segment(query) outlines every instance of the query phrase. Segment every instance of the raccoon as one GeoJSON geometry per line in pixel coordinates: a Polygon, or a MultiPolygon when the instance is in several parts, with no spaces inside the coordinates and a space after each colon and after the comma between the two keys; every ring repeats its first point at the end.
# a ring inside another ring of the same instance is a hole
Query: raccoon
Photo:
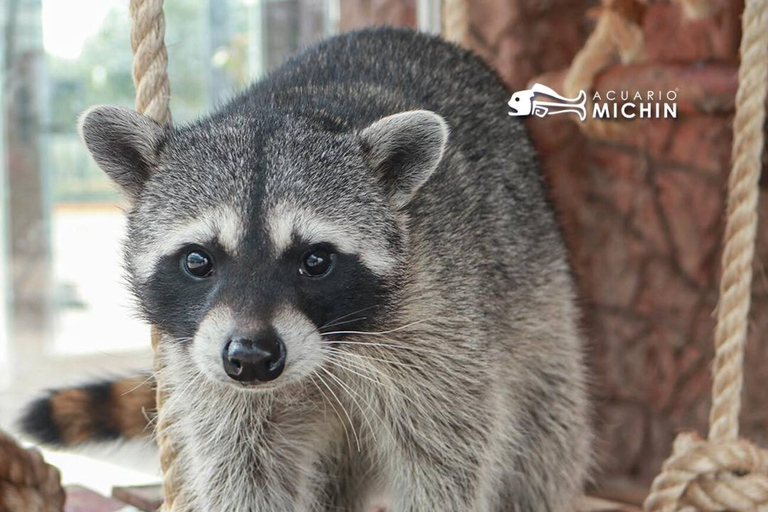
{"type": "MultiPolygon", "coordinates": [[[[507,92],[494,72],[468,51],[436,38],[403,29],[377,28],[337,36],[299,54],[207,117],[185,126],[163,127],[129,109],[103,106],[85,111],[79,124],[83,140],[96,161],[130,200],[124,263],[142,315],[164,334],[158,348],[163,363],[160,378],[169,393],[162,412],[169,421],[168,433],[178,444],[177,469],[186,484],[185,505],[198,512],[366,511],[377,505],[391,512],[558,512],[570,509],[589,474],[591,434],[575,294],[564,247],[524,125],[506,113],[507,92]]],[[[24,418],[27,430],[49,442],[71,443],[118,436],[125,412],[153,406],[146,394],[127,409],[109,404],[120,397],[105,384],[89,400],[87,387],[79,391],[90,413],[74,414],[64,391],[38,401],[24,418]],[[87,419],[100,412],[110,416],[97,421],[87,419]]]]}

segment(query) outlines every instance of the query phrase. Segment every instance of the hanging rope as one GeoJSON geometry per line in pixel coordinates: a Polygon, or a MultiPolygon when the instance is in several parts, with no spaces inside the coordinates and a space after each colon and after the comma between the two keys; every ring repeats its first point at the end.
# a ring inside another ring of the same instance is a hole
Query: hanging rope
{"type": "MultiPolygon", "coordinates": [[[[130,0],[130,11],[132,19],[131,46],[134,53],[133,70],[133,78],[136,91],[135,105],[137,110],[161,124],[171,124],[171,115],[169,107],[170,89],[167,69],[168,61],[166,47],[164,41],[165,31],[164,0],[130,0]]],[[[183,479],[174,464],[177,451],[168,433],[171,420],[162,412],[166,392],[162,382],[156,377],[157,388],[156,392],[157,414],[155,432],[160,451],[164,497],[163,512],[185,512],[180,497],[183,479]]],[[[153,326],[152,331],[152,346],[154,351],[155,373],[159,375],[162,363],[161,333],[153,326]]]]}
{"type": "Polygon", "coordinates": [[[155,436],[160,452],[161,469],[163,476],[163,489],[164,503],[159,512],[190,512],[185,505],[184,490],[184,478],[176,462],[177,448],[170,433],[173,421],[164,411],[163,407],[167,391],[161,378],[162,360],[162,346],[161,342],[162,334],[154,325],[152,331],[152,344],[154,352],[154,363],[156,388],[156,410],[155,436]]]}
{"type": "Polygon", "coordinates": [[[762,0],[747,0],[742,20],[743,30],[734,126],[733,160],[728,189],[727,219],[715,340],[716,352],[714,365],[709,440],[705,442],[692,433],[681,434],[675,442],[672,456],[663,465],[661,474],[654,480],[651,493],[644,504],[647,511],[670,512],[690,507],[706,512],[725,511],[768,511],[768,451],[758,449],[746,441],[738,439],[738,421],[743,381],[743,359],[751,297],[752,265],[755,247],[759,183],[764,145],[765,103],[768,90],[768,4],[762,0]]]}
{"type": "Polygon", "coordinates": [[[130,0],[130,11],[132,19],[131,46],[134,54],[132,72],[134,84],[136,88],[135,104],[136,110],[146,115],[161,124],[168,124],[171,120],[169,105],[170,91],[167,69],[168,61],[166,46],[164,42],[165,28],[165,18],[163,10],[164,0],[130,0]]]}
{"type": "Polygon", "coordinates": [[[764,141],[765,104],[768,85],[768,4],[759,0],[749,0],[743,16],[743,33],[734,125],[733,165],[729,181],[726,231],[717,325],[715,338],[716,354],[714,370],[713,403],[710,418],[710,440],[735,440],[738,436],[738,419],[743,375],[743,348],[746,341],[751,292],[752,270],[757,224],[757,208],[764,141]]]}
{"type": "MultiPolygon", "coordinates": [[[[596,25],[582,49],[575,55],[564,81],[564,94],[568,97],[577,97],[582,90],[587,91],[589,99],[597,75],[609,67],[619,62],[626,64],[644,60],[644,37],[639,21],[646,7],[637,2],[625,2],[621,3],[605,0],[600,10],[596,25]]],[[[610,138],[627,132],[633,123],[617,121],[598,120],[590,117],[584,122],[579,123],[579,127],[590,136],[601,138],[610,138]]],[[[591,99],[587,105],[592,104],[591,99]]]]}

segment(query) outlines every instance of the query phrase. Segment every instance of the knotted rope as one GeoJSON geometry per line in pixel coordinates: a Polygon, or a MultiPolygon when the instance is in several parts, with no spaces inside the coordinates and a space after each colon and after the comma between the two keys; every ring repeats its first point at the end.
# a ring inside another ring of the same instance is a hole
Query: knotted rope
{"type": "Polygon", "coordinates": [[[0,512],[61,512],[64,506],[65,498],[65,493],[61,485],[59,471],[53,466],[46,463],[39,451],[32,449],[25,449],[20,446],[9,436],[0,431],[0,512]]]}
{"type": "MultiPolygon", "coordinates": [[[[563,86],[565,95],[574,98],[578,96],[581,90],[587,91],[589,98],[597,74],[618,62],[626,64],[641,61],[644,57],[644,36],[639,22],[645,8],[639,2],[624,2],[604,1],[599,14],[596,25],[582,49],[576,54],[565,78],[563,86]]],[[[590,117],[579,125],[588,135],[601,138],[609,138],[625,133],[632,124],[627,122],[599,120],[590,117]]],[[[588,102],[588,109],[592,103],[591,98],[588,102]]]]}
{"type": "MultiPolygon", "coordinates": [[[[170,124],[171,116],[169,107],[170,89],[167,69],[168,61],[166,47],[164,41],[165,31],[164,0],[130,0],[130,11],[132,19],[131,46],[134,53],[133,70],[133,79],[136,90],[135,106],[137,110],[163,125],[170,124]]],[[[157,412],[155,433],[160,451],[164,497],[163,512],[185,512],[180,504],[183,500],[179,498],[183,480],[175,465],[176,451],[173,441],[168,434],[171,421],[163,412],[163,404],[166,393],[159,376],[162,363],[161,350],[161,333],[153,325],[152,332],[152,343],[157,386],[156,393],[157,412]]]]}
{"type": "Polygon", "coordinates": [[[752,266],[757,228],[757,208],[764,141],[765,103],[768,90],[768,4],[762,0],[747,0],[742,18],[743,32],[740,51],[741,57],[734,124],[733,162],[728,187],[727,219],[715,341],[716,352],[714,365],[709,440],[704,442],[692,433],[681,434],[675,442],[672,456],[665,462],[645,503],[646,511],[669,512],[693,507],[701,511],[768,511],[768,451],[757,448],[746,441],[738,439],[738,419],[743,381],[743,360],[751,296],[752,266]]]}
{"type": "MultiPolygon", "coordinates": [[[[595,27],[584,46],[574,58],[563,83],[565,95],[569,97],[577,97],[581,90],[591,92],[598,74],[618,62],[625,64],[641,62],[645,59],[645,49],[642,21],[647,5],[647,0],[603,0],[595,27]]],[[[612,138],[620,136],[639,126],[638,122],[607,121],[590,118],[578,125],[590,136],[601,138],[612,138]]],[[[714,0],[675,0],[682,7],[686,19],[696,19],[713,14],[717,9],[714,0]]]]}

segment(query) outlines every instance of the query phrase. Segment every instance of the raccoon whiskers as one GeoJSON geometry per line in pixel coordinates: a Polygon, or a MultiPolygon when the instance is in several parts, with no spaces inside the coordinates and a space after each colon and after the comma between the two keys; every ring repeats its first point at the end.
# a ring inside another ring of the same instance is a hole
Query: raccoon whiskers
{"type": "MultiPolygon", "coordinates": [[[[376,305],[372,305],[340,316],[332,320],[321,326],[318,330],[322,332],[323,330],[336,325],[340,325],[339,321],[347,319],[351,316],[359,314],[377,307],[376,305]]],[[[344,323],[352,322],[347,320],[344,323]]]]}
{"type": "MultiPolygon", "coordinates": [[[[359,437],[354,426],[351,416],[341,401],[336,394],[319,373],[315,373],[319,380],[326,388],[331,394],[339,405],[344,413],[349,423],[350,428],[352,429],[353,435],[355,439],[358,452],[361,451],[362,445],[359,437]]],[[[343,419],[339,418],[342,422],[342,426],[344,426],[343,419]]],[[[345,432],[348,430],[344,427],[345,432]]],[[[348,431],[347,434],[348,437],[348,431]]],[[[349,442],[349,436],[348,439],[349,442]]]]}
{"type": "Polygon", "coordinates": [[[346,425],[344,421],[341,417],[335,406],[330,400],[327,395],[317,383],[315,379],[316,375],[319,379],[319,375],[314,374],[310,374],[310,378],[313,384],[324,398],[323,402],[324,410],[324,417],[326,413],[325,405],[329,404],[337,417],[344,431],[347,440],[347,444],[350,454],[352,451],[352,445],[348,430],[346,425]]]}
{"type": "Polygon", "coordinates": [[[123,396],[127,395],[135,391],[140,388],[144,387],[147,383],[151,381],[155,378],[154,374],[150,374],[148,377],[138,384],[132,388],[126,391],[121,394],[123,396]]]}
{"type": "MultiPolygon", "coordinates": [[[[329,401],[323,391],[318,385],[315,379],[313,374],[309,374],[309,380],[317,390],[324,400],[322,400],[323,410],[323,417],[327,422],[327,406],[329,401]]],[[[334,408],[334,412],[338,415],[334,408]]],[[[341,420],[340,416],[338,420],[341,420]]]]}
{"type": "MultiPolygon", "coordinates": [[[[385,353],[380,357],[371,356],[338,349],[333,347],[328,350],[334,353],[347,355],[361,359],[404,368],[409,368],[417,370],[424,370],[424,367],[416,364],[411,364],[387,358],[385,353]]],[[[377,356],[380,352],[376,352],[377,356]]]]}
{"type": "MultiPolygon", "coordinates": [[[[322,372],[323,371],[340,386],[341,389],[345,390],[358,408],[366,423],[367,423],[372,436],[374,438],[374,442],[377,442],[375,430],[365,410],[358,400],[359,394],[354,391],[339,378],[325,368],[321,367],[322,372]]],[[[370,404],[367,408],[371,408],[370,404]]],[[[377,414],[373,410],[374,415],[377,414]]],[[[381,420],[377,416],[377,419],[381,420]]]]}
{"type": "Polygon", "coordinates": [[[385,389],[387,393],[394,395],[416,405],[413,399],[392,383],[390,376],[372,364],[366,364],[365,361],[358,361],[347,359],[343,363],[339,360],[347,356],[356,356],[356,354],[350,354],[345,352],[339,351],[336,357],[329,359],[329,361],[343,371],[357,376],[385,389]]]}
{"type": "Polygon", "coordinates": [[[338,360],[346,354],[344,352],[332,352],[338,355],[336,357],[329,359],[329,362],[340,368],[342,370],[348,372],[365,379],[377,385],[385,385],[382,381],[369,375],[362,374],[354,370],[355,369],[362,371],[369,370],[374,370],[369,374],[380,375],[385,375],[379,370],[374,368],[366,367],[365,365],[355,364],[351,361],[345,361],[350,367],[338,360]]]}
{"type": "MultiPolygon", "coordinates": [[[[388,359],[384,359],[353,353],[335,348],[330,348],[328,352],[337,356],[331,359],[332,362],[341,362],[340,359],[346,363],[372,371],[383,380],[378,381],[379,384],[383,384],[383,381],[391,382],[391,376],[378,367],[379,365],[368,362],[381,363],[387,365],[392,364],[397,365],[400,363],[388,359]]],[[[419,366],[413,365],[412,367],[419,370],[424,370],[419,366]]]]}
{"type": "MultiPolygon", "coordinates": [[[[343,325],[365,320],[368,318],[364,316],[362,317],[358,317],[347,320],[339,321],[328,325],[324,327],[326,328],[333,327],[337,327],[343,325]]],[[[321,330],[321,335],[323,334],[321,330]]]]}
{"type": "MultiPolygon", "coordinates": [[[[367,342],[336,340],[324,340],[322,343],[330,345],[345,345],[371,347],[389,349],[399,349],[427,355],[432,355],[440,357],[445,355],[435,350],[428,350],[421,347],[415,347],[408,345],[388,343],[367,342]]],[[[406,363],[398,363],[402,365],[406,363]]],[[[384,361],[387,362],[395,362],[391,361],[384,361]]]]}
{"type": "Polygon", "coordinates": [[[402,399],[414,405],[417,405],[410,396],[396,386],[388,375],[374,365],[347,359],[343,363],[339,360],[342,356],[350,354],[340,354],[339,357],[334,358],[330,361],[342,371],[354,375],[374,384],[380,388],[384,389],[387,395],[395,396],[397,400],[402,399]]]}
{"type": "Polygon", "coordinates": [[[198,380],[204,383],[202,380],[203,376],[200,372],[195,372],[192,374],[192,378],[188,379],[182,386],[171,390],[172,393],[182,398],[193,385],[197,384],[198,380]]]}
{"type": "Polygon", "coordinates": [[[412,322],[408,324],[395,328],[387,330],[381,331],[375,331],[371,332],[365,331],[342,331],[324,332],[320,334],[324,336],[331,335],[362,335],[381,336],[404,330],[413,326],[427,322],[428,320],[425,319],[412,322]]]}

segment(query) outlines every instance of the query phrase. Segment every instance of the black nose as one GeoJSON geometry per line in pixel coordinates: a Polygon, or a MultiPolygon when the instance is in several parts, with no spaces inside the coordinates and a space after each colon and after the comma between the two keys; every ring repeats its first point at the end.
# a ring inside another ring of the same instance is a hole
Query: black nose
{"type": "Polygon", "coordinates": [[[222,356],[225,371],[231,378],[242,383],[263,382],[274,380],[282,373],[285,364],[286,352],[284,344],[276,333],[266,333],[252,339],[246,338],[234,338],[225,345],[222,356]]]}

